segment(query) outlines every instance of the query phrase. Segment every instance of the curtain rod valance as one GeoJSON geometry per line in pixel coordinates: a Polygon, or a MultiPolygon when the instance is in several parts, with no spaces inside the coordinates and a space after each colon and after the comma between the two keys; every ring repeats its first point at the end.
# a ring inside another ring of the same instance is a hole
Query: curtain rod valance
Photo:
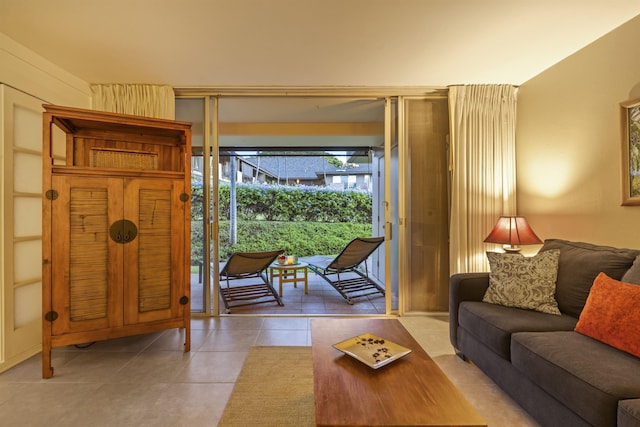
{"type": "Polygon", "coordinates": [[[91,84],[92,96],[92,103],[93,109],[124,114],[128,114],[149,117],[175,120],[175,94],[173,88],[168,85],[130,84],[91,84]]]}

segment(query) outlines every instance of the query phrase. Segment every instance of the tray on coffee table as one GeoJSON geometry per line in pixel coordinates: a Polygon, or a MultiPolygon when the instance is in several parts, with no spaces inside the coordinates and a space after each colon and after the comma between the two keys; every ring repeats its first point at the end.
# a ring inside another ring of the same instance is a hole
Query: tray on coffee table
{"type": "Polygon", "coordinates": [[[403,357],[410,353],[412,349],[409,349],[393,342],[370,333],[365,333],[353,337],[333,345],[335,348],[356,359],[374,369],[377,369],[403,357]]]}

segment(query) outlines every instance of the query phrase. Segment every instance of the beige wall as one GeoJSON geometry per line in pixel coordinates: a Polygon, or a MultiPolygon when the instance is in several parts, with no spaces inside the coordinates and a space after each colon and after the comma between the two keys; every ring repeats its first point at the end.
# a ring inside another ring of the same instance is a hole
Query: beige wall
{"type": "Polygon", "coordinates": [[[90,104],[90,90],[89,85],[20,45],[0,33],[0,373],[41,350],[41,249],[42,219],[40,210],[42,181],[40,148],[42,144],[42,103],[50,103],[87,108],[90,104]]]}
{"type": "Polygon", "coordinates": [[[518,95],[518,118],[516,138],[517,168],[518,213],[527,217],[537,234],[542,238],[559,238],[640,249],[640,207],[621,207],[621,147],[619,102],[640,97],[640,54],[636,45],[640,37],[640,17],[638,17],[521,85],[518,95]]]}
{"type": "Polygon", "coordinates": [[[67,72],[4,35],[0,32],[0,82],[49,103],[82,108],[90,108],[91,93],[89,84],[67,72]]]}

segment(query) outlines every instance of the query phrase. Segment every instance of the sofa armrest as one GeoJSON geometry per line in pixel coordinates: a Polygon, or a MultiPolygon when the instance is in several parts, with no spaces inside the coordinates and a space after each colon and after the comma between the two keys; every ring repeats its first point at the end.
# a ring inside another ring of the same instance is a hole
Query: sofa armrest
{"type": "Polygon", "coordinates": [[[640,399],[633,399],[629,400],[621,400],[618,402],[617,419],[617,427],[632,427],[640,425],[640,399]]]}
{"type": "Polygon", "coordinates": [[[458,350],[457,341],[458,315],[458,306],[463,301],[481,301],[489,285],[489,272],[480,272],[478,273],[463,273],[455,274],[450,277],[449,300],[449,317],[450,339],[451,343],[456,350],[458,350]]]}

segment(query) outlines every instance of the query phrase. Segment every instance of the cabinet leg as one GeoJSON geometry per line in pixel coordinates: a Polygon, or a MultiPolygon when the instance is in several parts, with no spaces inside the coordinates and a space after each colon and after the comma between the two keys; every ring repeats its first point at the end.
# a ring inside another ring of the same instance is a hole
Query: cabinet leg
{"type": "Polygon", "coordinates": [[[51,350],[50,348],[48,349],[43,349],[42,356],[42,370],[43,368],[42,375],[45,380],[46,379],[50,378],[53,376],[54,370],[52,366],[51,365],[51,350]]]}
{"type": "Polygon", "coordinates": [[[189,325],[185,327],[185,335],[184,352],[189,352],[190,350],[190,342],[191,340],[190,327],[189,323],[186,324],[189,325]]]}

